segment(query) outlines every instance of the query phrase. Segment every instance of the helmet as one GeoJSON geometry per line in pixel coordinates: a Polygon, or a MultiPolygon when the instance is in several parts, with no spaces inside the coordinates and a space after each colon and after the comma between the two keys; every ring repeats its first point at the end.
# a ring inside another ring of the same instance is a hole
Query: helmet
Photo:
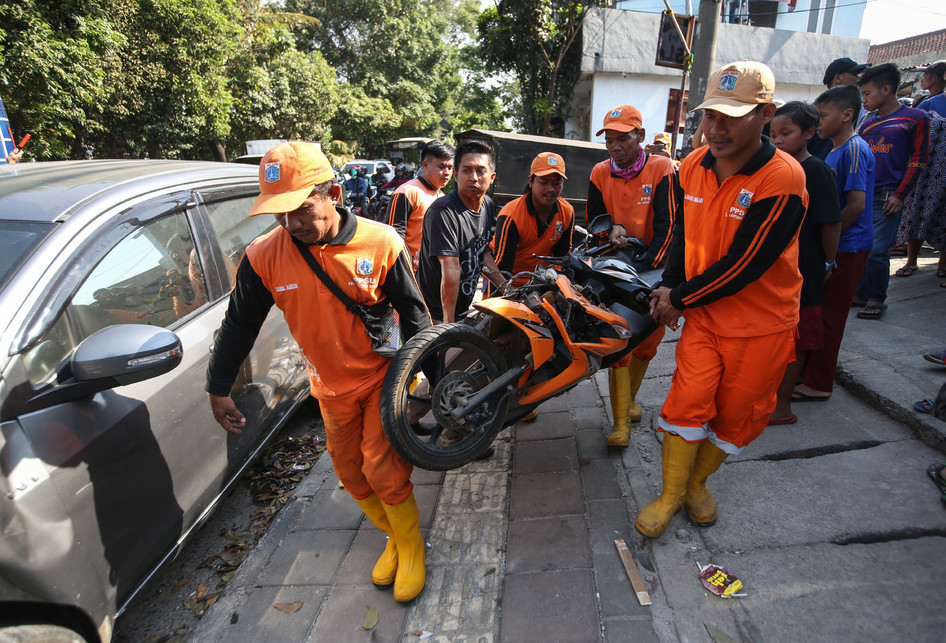
{"type": "Polygon", "coordinates": [[[352,177],[356,177],[358,174],[358,170],[357,166],[352,166],[349,171],[349,172],[352,177]]]}
{"type": "Polygon", "coordinates": [[[399,164],[395,169],[395,173],[400,172],[401,174],[405,174],[406,168],[404,164],[399,164]]]}

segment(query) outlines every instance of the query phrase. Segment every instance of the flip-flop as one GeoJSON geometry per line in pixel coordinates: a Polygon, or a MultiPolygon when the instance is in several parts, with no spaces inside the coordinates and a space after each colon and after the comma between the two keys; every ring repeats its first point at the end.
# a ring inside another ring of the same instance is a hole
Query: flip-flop
{"type": "Polygon", "coordinates": [[[933,482],[942,493],[946,494],[946,480],[943,480],[940,474],[942,469],[946,468],[946,463],[939,463],[928,466],[927,473],[933,482]]]}
{"type": "Polygon", "coordinates": [[[796,390],[791,393],[791,402],[823,402],[828,400],[832,396],[823,396],[809,395],[796,390]]]}
{"type": "Polygon", "coordinates": [[[923,358],[927,361],[940,366],[946,366],[946,350],[942,353],[938,353],[934,352],[925,354],[924,353],[923,358]]]}
{"type": "Polygon", "coordinates": [[[895,275],[899,277],[908,277],[914,275],[918,270],[918,266],[914,265],[906,265],[895,271],[895,275]]]}
{"type": "Polygon", "coordinates": [[[870,305],[866,306],[856,314],[857,318],[872,320],[879,320],[888,307],[885,305],[870,305]]]}
{"type": "Polygon", "coordinates": [[[768,426],[789,425],[797,423],[798,419],[796,415],[792,414],[789,418],[781,419],[772,419],[770,418],[767,424],[768,426]]]}
{"type": "Polygon", "coordinates": [[[931,414],[935,402],[932,398],[928,398],[922,400],[916,401],[913,405],[916,410],[921,413],[927,414],[931,414]]]}

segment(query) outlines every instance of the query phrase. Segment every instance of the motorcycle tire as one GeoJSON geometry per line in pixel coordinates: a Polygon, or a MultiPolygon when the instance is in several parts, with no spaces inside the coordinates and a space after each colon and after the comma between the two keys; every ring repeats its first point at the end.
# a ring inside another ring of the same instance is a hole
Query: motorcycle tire
{"type": "Polygon", "coordinates": [[[498,432],[503,428],[509,399],[502,390],[470,411],[463,420],[458,421],[449,414],[458,401],[480,390],[506,371],[505,360],[495,344],[482,332],[463,323],[437,325],[418,333],[400,349],[388,369],[383,384],[381,396],[381,413],[384,432],[396,451],[413,465],[428,470],[440,471],[453,469],[471,462],[487,450],[498,432]],[[420,427],[418,422],[411,423],[411,415],[421,412],[437,422],[433,429],[420,427]],[[418,384],[417,380],[422,375],[428,380],[418,384]]]}

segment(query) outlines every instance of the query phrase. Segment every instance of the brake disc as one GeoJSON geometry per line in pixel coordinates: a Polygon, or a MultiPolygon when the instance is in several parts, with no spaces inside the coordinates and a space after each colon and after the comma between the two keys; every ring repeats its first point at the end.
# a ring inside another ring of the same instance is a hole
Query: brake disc
{"type": "Polygon", "coordinates": [[[431,401],[432,411],[438,423],[443,427],[468,433],[482,421],[489,419],[483,416],[488,414],[487,403],[481,404],[479,408],[469,411],[463,419],[457,420],[453,415],[453,411],[464,406],[464,402],[482,387],[474,376],[464,371],[455,371],[444,376],[434,389],[431,401]]]}

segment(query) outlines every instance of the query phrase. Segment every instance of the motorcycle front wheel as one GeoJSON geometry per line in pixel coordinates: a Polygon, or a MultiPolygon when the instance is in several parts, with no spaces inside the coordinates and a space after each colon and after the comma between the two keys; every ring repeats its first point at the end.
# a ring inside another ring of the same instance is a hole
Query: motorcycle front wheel
{"type": "Polygon", "coordinates": [[[488,336],[476,329],[462,324],[441,324],[418,333],[399,350],[386,373],[381,394],[381,414],[384,431],[395,450],[413,465],[429,470],[449,470],[467,464],[483,453],[503,426],[508,405],[508,396],[502,389],[472,408],[467,409],[470,398],[507,371],[503,356],[488,336]],[[460,409],[466,409],[466,414],[458,420],[453,414],[460,409]]]}

